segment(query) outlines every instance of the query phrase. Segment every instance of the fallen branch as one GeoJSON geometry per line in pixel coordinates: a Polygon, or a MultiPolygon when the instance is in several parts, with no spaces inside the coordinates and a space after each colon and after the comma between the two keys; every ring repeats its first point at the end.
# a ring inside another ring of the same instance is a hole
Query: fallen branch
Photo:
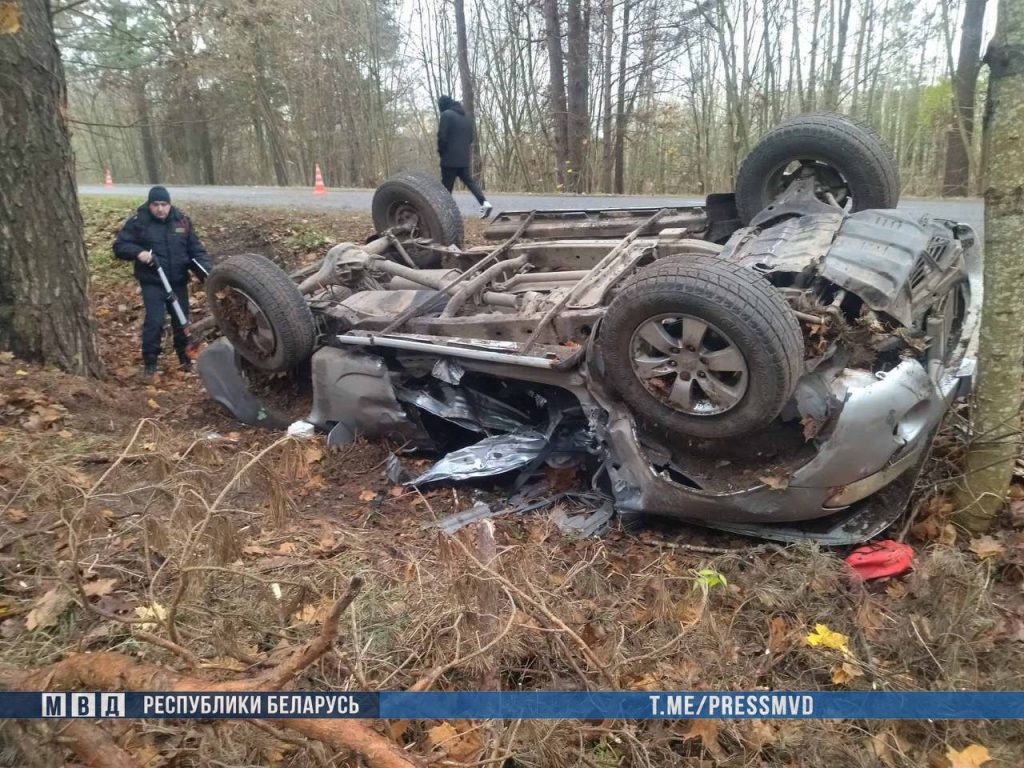
{"type": "Polygon", "coordinates": [[[363,579],[357,576],[352,578],[346,594],[336,602],[325,619],[320,634],[301,651],[297,653],[262,678],[261,688],[272,690],[280,689],[330,649],[337,637],[340,617],[351,604],[363,586],[363,579]]]}
{"type": "Polygon", "coordinates": [[[141,768],[141,764],[114,742],[113,737],[98,725],[84,720],[75,720],[69,722],[62,732],[61,737],[69,742],[69,745],[81,761],[91,768],[141,768]]]}
{"type": "MultiPolygon", "coordinates": [[[[78,688],[92,690],[169,691],[202,691],[209,692],[258,690],[259,679],[214,682],[201,678],[181,675],[158,665],[139,663],[127,656],[113,651],[93,654],[74,653],[54,665],[11,677],[7,676],[2,680],[8,687],[18,690],[72,690],[78,688]]],[[[348,750],[360,754],[371,768],[422,768],[423,763],[360,721],[344,719],[335,720],[294,718],[274,720],[274,725],[286,727],[337,749],[348,750]]]]}
{"type": "MultiPolygon", "coordinates": [[[[340,617],[352,602],[363,585],[362,577],[352,579],[345,595],[337,601],[324,621],[320,635],[277,667],[256,678],[215,682],[200,678],[181,675],[160,666],[138,663],[125,655],[113,652],[90,654],[75,653],[50,667],[23,673],[0,673],[0,681],[12,688],[23,690],[71,689],[81,687],[94,690],[219,691],[252,691],[280,689],[332,648],[337,637],[340,617]]],[[[274,724],[286,727],[336,748],[353,751],[363,756],[372,768],[421,768],[422,763],[392,742],[357,720],[296,719],[277,720],[274,724]]]]}

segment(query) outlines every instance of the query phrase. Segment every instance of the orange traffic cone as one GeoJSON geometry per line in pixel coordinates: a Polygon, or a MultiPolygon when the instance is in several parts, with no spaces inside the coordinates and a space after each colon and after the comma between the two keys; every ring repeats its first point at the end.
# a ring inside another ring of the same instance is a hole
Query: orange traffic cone
{"type": "Polygon", "coordinates": [[[315,166],[315,177],[314,194],[321,195],[326,194],[327,189],[324,183],[320,167],[318,163],[315,166]]]}
{"type": "Polygon", "coordinates": [[[113,188],[114,185],[111,172],[109,168],[106,168],[105,174],[104,187],[109,188],[113,188]]]}

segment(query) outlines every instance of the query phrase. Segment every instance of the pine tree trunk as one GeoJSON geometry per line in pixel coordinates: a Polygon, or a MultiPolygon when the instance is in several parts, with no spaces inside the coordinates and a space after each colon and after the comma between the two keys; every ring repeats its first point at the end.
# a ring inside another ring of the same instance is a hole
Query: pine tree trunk
{"type": "Polygon", "coordinates": [[[1021,141],[1021,127],[1024,123],[1024,0],[1007,0],[1000,4],[997,30],[985,60],[989,65],[989,88],[984,128],[987,151],[987,187],[985,191],[984,304],[982,310],[976,400],[972,417],[972,442],[966,458],[965,480],[959,495],[959,521],[974,532],[990,527],[1005,498],[1020,441],[1022,366],[1024,359],[1024,249],[1024,146],[1021,141]]]}
{"type": "Polygon", "coordinates": [[[560,186],[564,188],[567,182],[566,171],[569,161],[569,131],[563,53],[561,42],[561,26],[558,9],[558,0],[544,0],[545,35],[547,44],[550,74],[549,91],[550,110],[552,118],[558,181],[560,186]]]}
{"type": "Polygon", "coordinates": [[[64,74],[45,0],[17,0],[13,3],[20,22],[6,24],[0,32],[0,165],[0,349],[8,349],[20,357],[50,363],[77,374],[96,375],[101,371],[89,309],[87,263],[66,118],[67,103],[64,74]]]}
{"type": "Polygon", "coordinates": [[[615,163],[614,192],[623,195],[625,186],[624,182],[625,164],[626,102],[626,86],[627,60],[630,26],[631,0],[626,0],[623,6],[623,17],[618,72],[614,149],[615,163]]]}
{"type": "Polygon", "coordinates": [[[569,159],[570,168],[567,172],[568,191],[579,193],[586,192],[589,186],[586,159],[589,142],[589,27],[588,23],[589,9],[584,9],[582,0],[569,0],[567,16],[568,56],[568,75],[567,92],[569,159]]]}
{"type": "Polygon", "coordinates": [[[602,158],[600,188],[601,192],[611,192],[614,157],[612,101],[612,71],[614,32],[614,17],[615,9],[614,0],[605,0],[604,7],[604,40],[602,68],[603,72],[602,111],[602,158]]]}
{"type": "Polygon", "coordinates": [[[482,176],[482,162],[479,150],[479,123],[475,119],[475,93],[469,61],[468,50],[468,41],[464,5],[464,0],[454,0],[457,38],[457,47],[458,63],[462,93],[462,102],[467,115],[474,120],[475,141],[472,146],[471,169],[474,176],[478,177],[479,182],[482,188],[484,183],[482,176]]]}
{"type": "Polygon", "coordinates": [[[978,74],[980,67],[979,53],[983,28],[986,0],[967,0],[964,17],[956,72],[953,81],[953,94],[952,99],[953,121],[947,136],[943,196],[966,196],[968,192],[971,162],[969,148],[972,143],[974,124],[974,109],[978,74]]]}

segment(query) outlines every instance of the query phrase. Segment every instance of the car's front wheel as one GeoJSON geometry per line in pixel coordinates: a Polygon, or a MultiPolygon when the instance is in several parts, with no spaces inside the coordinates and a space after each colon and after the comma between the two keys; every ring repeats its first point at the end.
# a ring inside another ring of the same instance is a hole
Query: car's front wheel
{"type": "Polygon", "coordinates": [[[609,383],[630,408],[647,423],[681,434],[703,438],[724,438],[751,433],[768,425],[779,413],[792,394],[802,370],[803,338],[797,319],[784,299],[764,277],[742,265],[730,263],[714,255],[663,258],[626,281],[610,306],[601,327],[599,343],[609,383]]]}
{"type": "Polygon", "coordinates": [[[316,335],[314,319],[305,299],[289,276],[269,259],[258,254],[244,254],[230,257],[218,263],[211,271],[206,283],[206,291],[211,312],[221,332],[232,342],[239,354],[259,369],[267,371],[285,371],[312,355],[316,335]]]}

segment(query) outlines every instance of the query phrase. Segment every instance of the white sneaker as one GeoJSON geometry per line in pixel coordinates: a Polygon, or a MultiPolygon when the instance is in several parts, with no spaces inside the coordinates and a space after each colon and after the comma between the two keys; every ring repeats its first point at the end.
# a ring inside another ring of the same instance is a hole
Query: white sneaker
{"type": "Polygon", "coordinates": [[[493,208],[492,204],[488,201],[485,200],[481,206],[481,219],[487,219],[489,216],[493,208]]]}

